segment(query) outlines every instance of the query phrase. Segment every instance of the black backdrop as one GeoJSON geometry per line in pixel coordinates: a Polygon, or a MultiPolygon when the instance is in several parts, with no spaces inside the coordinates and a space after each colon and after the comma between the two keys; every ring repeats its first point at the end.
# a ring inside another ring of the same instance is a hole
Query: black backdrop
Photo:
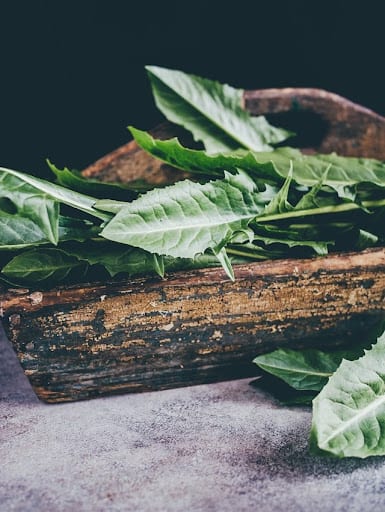
{"type": "Polygon", "coordinates": [[[0,127],[0,165],[43,175],[46,171],[45,158],[49,157],[57,164],[80,169],[130,139],[126,127],[129,123],[145,130],[160,121],[161,117],[154,107],[144,68],[144,64],[155,64],[179,69],[245,88],[296,86],[320,87],[336,92],[385,115],[384,33],[381,0],[361,2],[342,0],[315,2],[308,0],[275,1],[271,0],[196,1],[48,0],[6,1],[0,2],[0,127]]]}

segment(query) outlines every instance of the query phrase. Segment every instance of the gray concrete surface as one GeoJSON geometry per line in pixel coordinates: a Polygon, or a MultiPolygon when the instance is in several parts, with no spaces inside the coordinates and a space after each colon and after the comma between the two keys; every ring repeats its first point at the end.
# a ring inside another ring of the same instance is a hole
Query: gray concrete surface
{"type": "Polygon", "coordinates": [[[307,440],[311,417],[309,409],[282,407],[266,394],[251,387],[248,379],[160,392],[117,396],[70,404],[48,405],[39,402],[33,393],[8,342],[0,334],[0,512],[21,511],[93,511],[177,512],[244,511],[273,512],[323,511],[376,512],[385,511],[385,458],[358,460],[334,460],[312,457],[307,450],[307,440]]]}

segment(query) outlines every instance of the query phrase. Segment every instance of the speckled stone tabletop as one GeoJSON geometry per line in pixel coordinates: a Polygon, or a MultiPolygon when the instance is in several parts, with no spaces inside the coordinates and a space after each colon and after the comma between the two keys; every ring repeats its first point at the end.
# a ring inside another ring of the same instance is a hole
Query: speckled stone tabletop
{"type": "Polygon", "coordinates": [[[140,394],[131,394],[58,405],[47,405],[40,402],[33,393],[7,340],[0,334],[0,512],[23,511],[91,511],[180,512],[229,511],[287,512],[312,511],[380,512],[385,509],[385,459],[341,460],[314,457],[308,454],[307,442],[312,414],[308,408],[284,408],[268,395],[249,385],[250,379],[140,394]]]}

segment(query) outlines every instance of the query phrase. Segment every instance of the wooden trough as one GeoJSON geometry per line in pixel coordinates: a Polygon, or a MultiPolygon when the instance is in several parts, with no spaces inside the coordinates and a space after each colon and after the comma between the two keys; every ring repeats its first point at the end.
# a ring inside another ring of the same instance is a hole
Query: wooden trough
{"type": "MultiPolygon", "coordinates": [[[[163,279],[153,277],[59,287],[49,290],[0,289],[0,311],[4,328],[37,395],[46,402],[61,402],[88,398],[111,393],[157,389],[250,376],[257,373],[251,360],[258,354],[280,346],[302,347],[313,343],[334,345],[363,336],[384,315],[385,271],[385,249],[378,248],[358,253],[339,254],[309,259],[290,259],[235,266],[236,281],[231,283],[220,268],[171,273],[163,279]]],[[[319,129],[315,140],[309,140],[305,128],[306,150],[373,157],[385,159],[385,118],[334,94],[315,89],[272,89],[244,92],[245,107],[253,114],[288,115],[293,122],[319,118],[319,129]]],[[[142,176],[155,184],[182,178],[185,174],[170,168],[149,156],[131,142],[87,168],[83,175],[122,182],[142,176]]],[[[155,135],[166,136],[176,128],[164,124],[155,135]]]]}

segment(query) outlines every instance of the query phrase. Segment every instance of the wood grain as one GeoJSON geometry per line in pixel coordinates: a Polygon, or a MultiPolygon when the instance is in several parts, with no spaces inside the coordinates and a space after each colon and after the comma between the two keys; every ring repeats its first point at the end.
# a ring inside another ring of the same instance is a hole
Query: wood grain
{"type": "Polygon", "coordinates": [[[16,295],[12,292],[3,293],[1,303],[5,329],[38,396],[48,402],[75,400],[109,393],[157,389],[252,375],[257,371],[250,362],[256,355],[279,346],[305,346],[311,343],[336,345],[359,336],[382,317],[385,285],[385,249],[378,249],[356,254],[337,255],[323,258],[256,263],[236,267],[236,281],[231,283],[220,269],[206,269],[170,275],[165,279],[138,279],[130,281],[67,287],[32,294],[26,291],[16,295]]]}

